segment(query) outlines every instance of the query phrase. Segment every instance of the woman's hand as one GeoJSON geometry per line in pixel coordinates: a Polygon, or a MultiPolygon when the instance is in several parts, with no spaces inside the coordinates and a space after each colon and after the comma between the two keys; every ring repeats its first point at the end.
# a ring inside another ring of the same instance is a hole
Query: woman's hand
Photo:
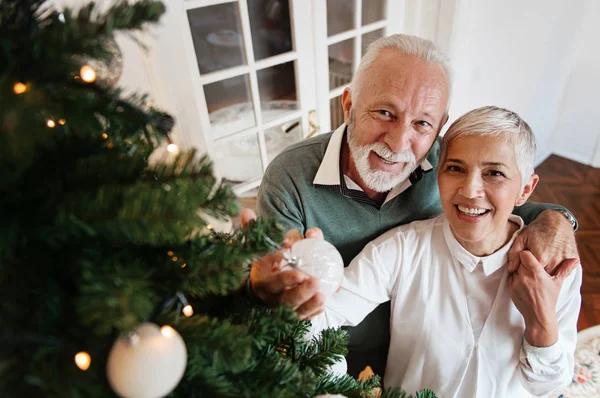
{"type": "Polygon", "coordinates": [[[520,266],[509,275],[508,282],[509,293],[515,305],[524,317],[526,325],[525,338],[529,344],[538,347],[545,347],[553,345],[558,339],[558,325],[556,313],[556,307],[563,282],[568,275],[578,264],[579,259],[568,259],[559,264],[552,275],[548,274],[542,265],[530,251],[525,250],[520,253],[520,266]]]}

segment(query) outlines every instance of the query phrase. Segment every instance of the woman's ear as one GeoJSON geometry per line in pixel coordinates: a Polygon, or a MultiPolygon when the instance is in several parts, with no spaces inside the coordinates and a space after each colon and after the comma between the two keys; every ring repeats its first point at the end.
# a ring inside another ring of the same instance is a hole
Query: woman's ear
{"type": "Polygon", "coordinates": [[[521,194],[518,199],[516,203],[516,206],[520,206],[524,204],[528,199],[533,192],[536,186],[539,181],[539,177],[537,174],[533,174],[530,178],[529,182],[527,183],[523,189],[521,194]]]}

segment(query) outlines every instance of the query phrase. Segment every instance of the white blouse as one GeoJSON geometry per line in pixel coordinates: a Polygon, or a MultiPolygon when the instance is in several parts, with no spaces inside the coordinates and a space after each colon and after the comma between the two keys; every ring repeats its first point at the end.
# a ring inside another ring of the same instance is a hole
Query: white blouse
{"type": "MultiPolygon", "coordinates": [[[[545,394],[570,382],[573,374],[573,357],[576,344],[576,326],[581,302],[580,289],[582,278],[581,265],[564,281],[557,305],[559,340],[550,347],[532,347],[523,337],[525,326],[524,320],[509,296],[507,284],[507,266],[508,252],[516,235],[506,245],[490,256],[476,257],[463,248],[454,237],[444,215],[433,219],[414,222],[389,231],[367,245],[345,270],[345,276],[340,291],[328,299],[325,312],[312,319],[313,334],[330,327],[358,325],[378,304],[391,300],[391,338],[384,382],[385,387],[401,387],[410,394],[427,387],[441,397],[482,397],[526,397],[545,394]]],[[[511,216],[511,221],[523,227],[523,222],[518,216],[511,216]]]]}

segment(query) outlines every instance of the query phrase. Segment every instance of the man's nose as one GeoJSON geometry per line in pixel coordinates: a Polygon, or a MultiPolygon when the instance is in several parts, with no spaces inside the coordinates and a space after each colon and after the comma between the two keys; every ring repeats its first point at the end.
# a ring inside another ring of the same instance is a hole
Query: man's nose
{"type": "Polygon", "coordinates": [[[466,198],[472,199],[473,198],[480,198],[484,196],[484,186],[482,176],[478,173],[472,172],[467,174],[463,180],[462,184],[460,188],[459,193],[466,198]]]}
{"type": "Polygon", "coordinates": [[[384,138],[386,144],[393,152],[397,153],[412,149],[411,148],[411,143],[412,131],[410,123],[398,120],[393,127],[389,129],[384,138]]]}

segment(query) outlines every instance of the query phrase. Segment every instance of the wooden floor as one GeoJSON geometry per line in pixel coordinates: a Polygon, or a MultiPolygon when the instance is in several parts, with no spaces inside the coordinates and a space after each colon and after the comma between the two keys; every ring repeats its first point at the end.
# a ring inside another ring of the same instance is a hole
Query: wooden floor
{"type": "Polygon", "coordinates": [[[540,175],[540,181],[530,200],[540,202],[548,202],[562,205],[567,208],[578,218],[579,228],[576,234],[583,269],[582,306],[578,324],[579,330],[600,324],[600,169],[588,166],[553,155],[536,168],[536,173],[540,175]]]}
{"type": "MultiPolygon", "coordinates": [[[[579,228],[576,234],[582,264],[584,272],[582,290],[582,306],[578,326],[579,330],[600,324],[600,169],[588,166],[553,155],[543,162],[536,170],[540,177],[540,181],[530,200],[540,202],[546,202],[559,204],[569,209],[578,218],[579,228]]],[[[256,203],[255,198],[242,199],[242,207],[255,209],[256,203]]]]}

